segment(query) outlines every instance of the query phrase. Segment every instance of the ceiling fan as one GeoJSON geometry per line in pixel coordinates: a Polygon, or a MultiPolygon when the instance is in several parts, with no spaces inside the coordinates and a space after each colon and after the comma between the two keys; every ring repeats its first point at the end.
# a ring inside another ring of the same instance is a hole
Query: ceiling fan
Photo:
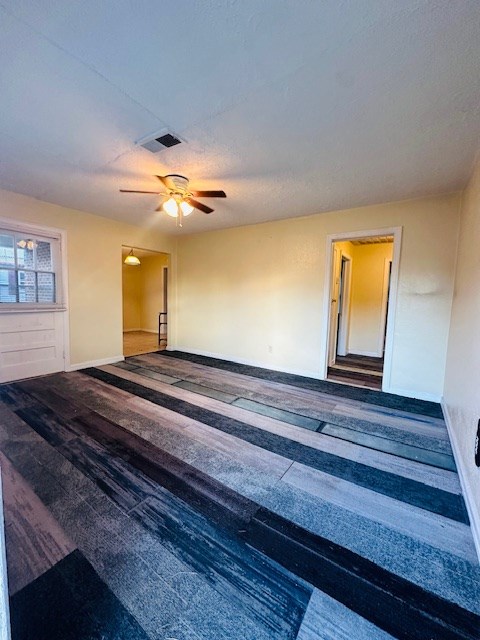
{"type": "Polygon", "coordinates": [[[123,193],[133,193],[152,194],[168,196],[168,199],[159,206],[156,211],[164,210],[170,216],[176,218],[179,226],[182,226],[182,218],[191,214],[195,208],[209,215],[214,209],[194,199],[194,197],[220,198],[226,198],[226,193],[222,190],[189,190],[189,180],[184,176],[176,174],[170,174],[165,176],[156,176],[165,187],[167,191],[141,191],[137,190],[119,189],[123,193]]]}

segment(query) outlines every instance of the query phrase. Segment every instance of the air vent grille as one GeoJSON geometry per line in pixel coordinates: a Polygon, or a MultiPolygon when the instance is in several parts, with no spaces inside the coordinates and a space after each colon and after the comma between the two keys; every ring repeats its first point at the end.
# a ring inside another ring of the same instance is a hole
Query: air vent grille
{"type": "Polygon", "coordinates": [[[165,129],[140,140],[139,140],[137,144],[153,153],[157,153],[163,150],[177,145],[183,142],[178,136],[170,131],[165,129]]]}
{"type": "Polygon", "coordinates": [[[181,140],[179,139],[175,136],[172,134],[168,133],[158,138],[156,138],[157,142],[158,142],[165,147],[171,147],[181,143],[181,140]]]}

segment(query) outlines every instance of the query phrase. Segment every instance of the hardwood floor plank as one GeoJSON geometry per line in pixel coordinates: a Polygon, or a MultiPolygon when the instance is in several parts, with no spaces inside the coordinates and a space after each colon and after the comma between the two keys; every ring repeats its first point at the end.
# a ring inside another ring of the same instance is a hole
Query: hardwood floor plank
{"type": "Polygon", "coordinates": [[[84,431],[87,436],[96,440],[110,453],[121,458],[174,495],[191,505],[197,512],[201,513],[219,526],[234,530],[245,525],[258,507],[258,505],[234,492],[205,474],[152,444],[141,437],[136,435],[93,412],[74,420],[84,431]]]}
{"type": "Polygon", "coordinates": [[[288,568],[293,567],[300,576],[350,609],[400,640],[424,640],[429,637],[445,640],[477,640],[480,629],[480,617],[395,576],[351,552],[297,527],[285,519],[266,511],[259,510],[252,520],[251,525],[244,537],[248,542],[288,568]]]}
{"type": "MultiPolygon", "coordinates": [[[[100,400],[95,399],[93,392],[105,385],[101,381],[78,374],[81,382],[69,385],[61,390],[67,404],[71,397],[88,402],[89,410],[93,409],[105,417],[114,421],[155,444],[168,449],[169,444],[182,446],[184,454],[188,457],[198,448],[199,454],[206,458],[206,448],[227,457],[223,466],[232,470],[234,462],[237,468],[235,472],[239,474],[245,468],[245,474],[255,474],[255,470],[267,473],[272,477],[272,481],[281,477],[291,463],[291,461],[277,454],[269,452],[245,441],[215,429],[193,419],[129,394],[129,400],[120,407],[117,402],[107,399],[103,388],[100,400]],[[78,391],[81,385],[83,391],[78,391]]],[[[57,388],[63,386],[60,379],[57,383],[57,388]]],[[[183,394],[179,389],[174,393],[183,394]]],[[[174,389],[169,385],[164,385],[169,389],[174,389]]],[[[155,386],[161,383],[156,382],[155,386]]]]}
{"type": "MultiPolygon", "coordinates": [[[[224,413],[224,415],[293,440],[311,447],[326,451],[342,457],[355,460],[386,471],[392,471],[398,474],[453,493],[462,493],[456,472],[442,471],[438,472],[418,462],[409,463],[408,459],[403,460],[394,455],[379,453],[375,450],[366,449],[332,437],[326,436],[322,433],[316,434],[294,428],[278,420],[253,414],[246,410],[205,400],[197,396],[175,392],[173,388],[159,387],[151,387],[178,398],[197,403],[201,407],[224,413]]],[[[161,420],[163,411],[161,407],[141,398],[134,396],[127,402],[146,416],[161,420]]],[[[212,432],[207,431],[208,437],[212,440],[212,432]]]]}
{"type": "Polygon", "coordinates": [[[180,553],[181,558],[202,575],[208,570],[213,579],[219,593],[232,593],[232,585],[236,585],[235,596],[242,608],[248,611],[264,624],[274,638],[280,633],[283,637],[295,638],[299,628],[311,591],[303,582],[295,584],[289,574],[278,566],[234,538],[219,537],[219,531],[214,528],[205,520],[190,510],[183,508],[179,511],[167,494],[160,492],[154,497],[150,498],[135,509],[132,514],[161,539],[173,553],[180,553]],[[188,537],[184,536],[187,529],[188,537]]]}
{"type": "Polygon", "coordinates": [[[363,394],[346,399],[316,391],[314,381],[259,373],[250,367],[216,369],[211,361],[149,355],[134,363],[54,376],[12,385],[5,397],[10,407],[0,404],[0,445],[45,503],[55,518],[147,633],[197,640],[281,640],[307,634],[306,640],[337,638],[328,621],[340,615],[337,636],[388,638],[474,638],[480,625],[480,575],[470,531],[462,517],[463,501],[456,472],[400,457],[420,443],[429,445],[426,456],[450,452],[444,424],[437,416],[405,411],[408,402],[386,406],[359,401],[363,394]],[[390,454],[286,422],[294,406],[304,413],[335,415],[334,427],[352,430],[354,440],[379,447],[385,439],[390,454]],[[234,387],[246,389],[244,400],[274,407],[273,418],[232,404],[234,387]],[[316,596],[301,623],[313,586],[316,596]],[[314,630],[322,614],[325,624],[314,630]]]}
{"type": "MultiPolygon", "coordinates": [[[[157,382],[141,380],[143,384],[177,398],[186,400],[204,408],[210,409],[264,430],[281,435],[289,439],[345,458],[350,459],[424,483],[452,493],[461,494],[460,482],[456,473],[436,469],[388,454],[380,453],[328,436],[293,427],[285,423],[229,405],[157,382]]],[[[181,433],[190,429],[191,435],[195,440],[219,451],[227,451],[222,444],[226,441],[218,436],[218,432],[212,428],[170,411],[132,394],[128,394],[127,407],[157,423],[157,428],[151,434],[149,426],[146,433],[137,431],[146,438],[159,436],[158,426],[164,430],[179,429],[181,433]]],[[[77,399],[81,389],[86,391],[84,401],[103,415],[114,418],[121,424],[130,428],[139,421],[134,415],[127,412],[124,417],[114,400],[107,400],[108,384],[92,378],[85,381],[85,377],[78,373],[71,373],[68,378],[71,382],[61,391],[66,394],[73,393],[77,399]],[[97,390],[106,401],[98,402],[93,392],[97,390]],[[104,412],[108,406],[108,414],[104,412]]],[[[258,448],[254,446],[255,460],[242,459],[245,465],[274,472],[271,459],[258,454],[258,448]]],[[[228,455],[233,456],[234,451],[239,453],[237,438],[233,438],[234,442],[228,446],[228,455]]],[[[66,377],[57,376],[56,381],[57,388],[66,382],[66,377]]],[[[139,380],[129,373],[125,379],[139,380]]],[[[240,459],[246,454],[243,448],[240,459]]],[[[279,467],[280,476],[284,471],[279,467]]],[[[227,439],[232,437],[224,434],[227,439]]]]}
{"type": "Polygon", "coordinates": [[[66,428],[64,422],[59,420],[52,411],[33,399],[34,404],[27,409],[18,409],[16,412],[21,419],[28,424],[42,437],[52,445],[57,446],[62,444],[76,437],[76,433],[71,429],[66,428]]]}
{"type": "Polygon", "coordinates": [[[233,362],[179,351],[164,351],[153,355],[161,359],[172,358],[221,370],[238,373],[260,379],[272,381],[315,391],[316,393],[339,397],[343,400],[353,399],[379,406],[388,407],[392,409],[404,409],[410,412],[443,419],[440,404],[427,401],[412,399],[376,391],[370,391],[335,385],[328,382],[296,375],[233,362]]]}
{"type": "Polygon", "coordinates": [[[236,400],[232,403],[237,406],[250,411],[271,417],[290,424],[314,431],[317,431],[323,423],[317,420],[313,420],[309,418],[283,410],[277,409],[261,403],[241,398],[236,400]]]}
{"type": "Polygon", "coordinates": [[[135,370],[137,374],[167,383],[168,384],[173,384],[181,382],[181,381],[178,377],[174,377],[149,370],[148,368],[140,367],[136,366],[133,370],[135,370]]]}
{"type": "Polygon", "coordinates": [[[71,462],[74,466],[91,479],[117,504],[126,510],[132,509],[155,491],[156,485],[132,468],[121,463],[114,457],[108,454],[104,449],[93,442],[78,438],[58,447],[58,451],[71,462]]]}
{"type": "Polygon", "coordinates": [[[12,640],[77,640],[81,638],[148,640],[148,636],[135,619],[123,606],[102,581],[83,555],[77,550],[66,556],[53,567],[13,596],[10,601],[12,640]]]}
{"type": "Polygon", "coordinates": [[[410,537],[421,541],[468,560],[473,561],[471,545],[471,532],[469,526],[406,504],[404,502],[380,495],[372,491],[294,462],[281,480],[300,490],[370,519],[410,537]]]}
{"type": "Polygon", "coordinates": [[[230,403],[237,400],[237,396],[196,384],[186,381],[180,381],[175,383],[175,386],[184,389],[209,397],[213,398],[226,403],[230,403]]]}
{"type": "MultiPolygon", "coordinates": [[[[203,518],[197,528],[205,536],[207,523],[215,522],[216,529],[210,523],[210,539],[202,545],[197,536],[197,548],[203,548],[204,571],[212,572],[213,558],[229,567],[227,574],[233,585],[246,580],[243,598],[249,611],[268,627],[275,637],[294,638],[311,591],[303,591],[302,600],[299,605],[293,603],[292,594],[299,589],[288,577],[281,578],[281,570],[270,568],[270,573],[274,572],[275,579],[268,577],[265,559],[259,564],[263,567],[261,574],[256,569],[250,578],[246,577],[246,569],[253,559],[241,560],[247,551],[246,545],[228,539],[218,531],[231,529],[235,532],[247,523],[252,513],[258,506],[243,498],[164,453],[150,447],[139,438],[95,415],[91,414],[74,420],[75,426],[84,428],[88,439],[74,439],[63,443],[58,448],[73,464],[95,480],[102,490],[120,506],[139,518],[149,497],[159,503],[161,493],[169,508],[162,514],[162,520],[171,519],[173,508],[179,514],[175,517],[185,530],[188,511],[190,518],[197,518],[183,500],[177,504],[169,493],[163,493],[158,484],[165,485],[198,510],[208,516],[208,521],[203,518]],[[226,560],[226,546],[238,548],[234,559],[226,560]],[[222,541],[220,547],[211,547],[214,535],[222,541]],[[275,608],[275,615],[270,608],[268,616],[262,612],[266,606],[275,608]],[[118,456],[129,459],[129,464],[118,463],[118,456]],[[251,580],[263,586],[257,592],[251,580]],[[103,447],[96,445],[91,441],[93,435],[103,447]],[[234,562],[241,563],[238,571],[234,562]],[[206,564],[205,554],[211,558],[206,564]],[[286,579],[288,584],[281,592],[286,579]],[[275,602],[269,604],[271,597],[275,602]]],[[[223,591],[226,587],[224,576],[221,581],[223,591]]],[[[189,547],[191,543],[191,533],[187,538],[189,547]]],[[[236,597],[241,597],[234,586],[236,597]]]]}
{"type": "MultiPolygon", "coordinates": [[[[82,372],[107,382],[160,405],[192,418],[280,455],[345,479],[378,492],[464,523],[468,523],[468,518],[462,498],[393,474],[376,469],[293,442],[275,434],[267,433],[249,425],[191,404],[185,401],[175,399],[156,391],[98,369],[87,369],[82,372]]],[[[130,371],[121,374],[133,375],[130,371]]]]}
{"type": "Polygon", "coordinates": [[[316,589],[314,589],[296,640],[394,640],[393,636],[380,629],[368,621],[354,613],[349,609],[326,594],[316,589]]]}
{"type": "Polygon", "coordinates": [[[266,393],[269,389],[273,392],[281,391],[300,401],[308,402],[320,410],[327,409],[348,408],[350,415],[360,411],[366,420],[369,414],[371,421],[379,418],[382,423],[387,420],[387,425],[404,429],[409,428],[416,433],[420,425],[429,425],[433,428],[424,434],[434,437],[440,437],[447,439],[445,424],[442,418],[434,418],[398,409],[369,404],[352,399],[336,398],[335,396],[307,389],[292,387],[282,383],[260,380],[236,373],[211,371],[212,367],[195,364],[189,367],[180,360],[177,366],[177,360],[171,356],[167,358],[151,353],[146,361],[152,366],[160,367],[169,366],[164,364],[165,360],[175,362],[174,368],[179,367],[179,372],[186,376],[190,374],[197,376],[209,374],[208,378],[211,384],[221,384],[223,380],[228,380],[249,390],[266,393]]]}
{"type": "Polygon", "coordinates": [[[12,595],[47,571],[63,558],[75,549],[74,543],[69,539],[46,507],[6,457],[0,451],[0,462],[2,477],[4,513],[7,541],[9,594],[12,595]]]}
{"type": "Polygon", "coordinates": [[[333,397],[268,381],[258,380],[235,373],[218,372],[210,367],[187,363],[170,358],[164,358],[155,354],[143,355],[135,360],[156,370],[171,373],[178,369],[177,374],[187,381],[261,403],[309,418],[367,431],[414,445],[420,446],[441,452],[451,453],[448,441],[445,437],[446,429],[443,422],[435,425],[440,427],[427,435],[418,430],[419,422],[415,415],[410,419],[404,415],[395,416],[381,408],[378,412],[374,406],[366,407],[360,403],[348,404],[348,412],[337,402],[332,403],[333,397]]]}
{"type": "Polygon", "coordinates": [[[393,454],[397,456],[420,462],[432,466],[452,471],[456,471],[456,466],[453,456],[408,445],[377,436],[372,435],[326,423],[321,428],[322,433],[353,442],[360,445],[393,454]]]}
{"type": "Polygon", "coordinates": [[[22,382],[20,388],[24,391],[29,394],[37,401],[39,401],[54,412],[62,417],[68,419],[80,415],[85,412],[85,408],[79,405],[72,400],[68,402],[57,393],[55,389],[52,389],[49,383],[42,379],[29,379],[22,382]]]}

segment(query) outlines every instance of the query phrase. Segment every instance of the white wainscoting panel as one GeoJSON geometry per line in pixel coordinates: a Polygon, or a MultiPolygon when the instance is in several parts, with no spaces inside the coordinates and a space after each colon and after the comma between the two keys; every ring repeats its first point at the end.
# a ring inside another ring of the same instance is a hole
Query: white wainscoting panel
{"type": "Polygon", "coordinates": [[[47,311],[43,312],[28,312],[0,314],[0,383],[61,371],[65,370],[64,346],[65,342],[64,329],[64,311],[47,311]]]}

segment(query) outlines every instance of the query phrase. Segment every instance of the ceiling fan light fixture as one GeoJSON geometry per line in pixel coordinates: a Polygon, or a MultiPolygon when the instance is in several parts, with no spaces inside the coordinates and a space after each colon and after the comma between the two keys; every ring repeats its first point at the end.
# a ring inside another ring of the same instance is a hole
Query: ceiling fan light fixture
{"type": "Polygon", "coordinates": [[[139,258],[133,254],[133,249],[132,247],[129,253],[126,257],[124,261],[126,265],[134,266],[138,266],[141,264],[139,258]]]}
{"type": "Polygon", "coordinates": [[[162,207],[167,214],[168,215],[175,218],[178,217],[178,205],[176,200],[172,197],[171,197],[163,203],[162,207]]]}
{"type": "Polygon", "coordinates": [[[187,216],[191,214],[195,208],[192,206],[187,202],[183,200],[180,203],[180,207],[182,211],[183,216],[187,216]]]}

